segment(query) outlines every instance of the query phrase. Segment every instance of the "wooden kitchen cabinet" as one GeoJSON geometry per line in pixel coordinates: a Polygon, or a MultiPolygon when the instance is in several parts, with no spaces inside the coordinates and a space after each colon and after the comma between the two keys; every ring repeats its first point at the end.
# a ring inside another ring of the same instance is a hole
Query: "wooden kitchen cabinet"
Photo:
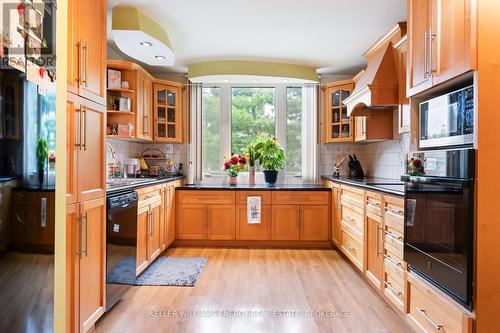
{"type": "Polygon", "coordinates": [[[106,264],[105,255],[106,251],[105,198],[98,198],[84,203],[69,205],[67,207],[68,237],[68,244],[70,249],[72,266],[68,268],[71,272],[71,290],[73,302],[72,313],[69,319],[75,332],[85,332],[91,329],[95,323],[105,311],[106,304],[105,295],[106,264]]]}
{"type": "Polygon", "coordinates": [[[338,247],[340,247],[341,241],[341,223],[340,225],[341,217],[341,204],[340,197],[341,199],[340,189],[340,185],[336,184],[332,184],[332,189],[332,236],[331,238],[334,244],[338,247]]]}
{"type": "Polygon", "coordinates": [[[107,51],[106,40],[107,0],[69,0],[68,6],[68,91],[102,105],[106,105],[106,65],[107,51]]]}
{"type": "Polygon", "coordinates": [[[158,142],[171,142],[178,143],[182,142],[183,127],[182,102],[182,97],[181,95],[182,89],[181,85],[175,85],[172,83],[166,84],[159,81],[155,81],[153,90],[154,120],[154,140],[158,142]]]}
{"type": "Polygon", "coordinates": [[[383,221],[381,216],[367,211],[366,218],[366,271],[365,273],[368,279],[376,289],[382,290],[384,256],[383,255],[383,221]]]}
{"type": "Polygon", "coordinates": [[[67,143],[67,165],[68,169],[67,178],[67,203],[71,203],[91,200],[97,198],[105,197],[106,191],[106,175],[104,146],[105,142],[105,107],[98,104],[72,94],[68,93],[67,110],[68,120],[73,126],[68,128],[67,143]]]}
{"type": "Polygon", "coordinates": [[[350,96],[354,88],[354,84],[352,80],[348,80],[331,83],[325,86],[324,90],[325,102],[324,127],[325,136],[324,137],[324,143],[345,142],[352,142],[354,139],[354,119],[347,114],[347,106],[342,102],[350,96]]]}
{"type": "Polygon", "coordinates": [[[12,247],[18,250],[22,251],[46,253],[54,253],[55,223],[55,197],[54,192],[32,191],[14,189],[12,195],[13,199],[12,202],[11,225],[12,247]]]}
{"type": "Polygon", "coordinates": [[[399,97],[398,114],[398,134],[409,132],[410,128],[410,116],[411,118],[409,99],[406,95],[407,91],[407,75],[408,43],[408,35],[404,35],[394,46],[397,51],[397,60],[398,86],[399,97]]]}
{"type": "Polygon", "coordinates": [[[166,247],[173,243],[175,239],[175,235],[176,233],[175,229],[176,225],[175,216],[175,184],[168,184],[165,191],[166,201],[166,205],[165,209],[166,213],[166,247]]]}
{"type": "Polygon", "coordinates": [[[160,255],[161,251],[160,236],[161,238],[160,229],[160,222],[161,224],[160,216],[161,204],[158,202],[150,206],[149,225],[148,253],[148,259],[151,263],[160,255]]]}
{"type": "Polygon", "coordinates": [[[152,99],[152,79],[141,70],[137,70],[137,83],[136,94],[137,98],[136,117],[136,137],[143,140],[152,141],[153,139],[153,116],[152,112],[153,108],[152,99]]]}
{"type": "Polygon", "coordinates": [[[300,240],[300,207],[297,205],[273,205],[272,209],[271,238],[273,240],[300,240]]]}
{"type": "Polygon", "coordinates": [[[374,142],[388,140],[393,140],[393,110],[391,109],[373,111],[371,116],[360,116],[354,117],[354,142],[374,142]]]}
{"type": "Polygon", "coordinates": [[[247,205],[236,205],[236,240],[271,240],[271,205],[261,205],[261,220],[259,224],[248,224],[247,211],[247,205]]]}
{"type": "Polygon", "coordinates": [[[408,66],[409,82],[407,94],[409,97],[417,94],[427,89],[449,80],[476,68],[476,42],[475,35],[476,27],[475,23],[476,9],[471,0],[443,0],[439,1],[427,0],[409,0],[408,5],[409,36],[408,51],[408,66]]]}
{"type": "Polygon", "coordinates": [[[329,239],[329,223],[330,219],[329,206],[321,205],[316,206],[310,205],[312,206],[300,206],[300,240],[308,241],[327,240],[329,239]]]}
{"type": "Polygon", "coordinates": [[[211,240],[235,240],[235,231],[236,227],[235,218],[235,205],[207,205],[207,210],[206,219],[207,217],[206,239],[211,240]]]}
{"type": "Polygon", "coordinates": [[[200,240],[206,239],[206,206],[202,204],[179,204],[176,216],[177,216],[176,235],[176,239],[186,239],[191,240],[195,239],[200,240]]]}
{"type": "Polygon", "coordinates": [[[136,275],[139,275],[148,265],[148,259],[149,261],[148,252],[149,225],[149,215],[150,213],[148,205],[138,210],[137,233],[137,238],[136,261],[136,275]]]}

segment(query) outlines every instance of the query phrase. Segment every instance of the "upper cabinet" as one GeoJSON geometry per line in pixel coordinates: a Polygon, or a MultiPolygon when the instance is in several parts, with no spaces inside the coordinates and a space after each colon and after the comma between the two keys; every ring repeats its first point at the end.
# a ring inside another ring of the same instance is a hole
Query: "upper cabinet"
{"type": "Polygon", "coordinates": [[[154,127],[154,140],[158,142],[173,142],[175,143],[182,142],[182,110],[181,85],[175,85],[171,83],[167,84],[163,82],[158,82],[154,84],[154,127]]]}
{"type": "Polygon", "coordinates": [[[393,46],[397,51],[397,55],[398,59],[397,63],[398,69],[399,93],[398,118],[398,133],[405,133],[409,131],[410,127],[410,108],[409,99],[406,95],[407,71],[407,39],[407,35],[405,35],[393,46]]]}
{"type": "Polygon", "coordinates": [[[89,0],[83,1],[71,0],[68,4],[69,9],[68,59],[68,90],[75,94],[93,101],[105,106],[106,52],[106,24],[107,4],[106,0],[89,0]],[[90,13],[83,15],[81,13],[90,13]]]}
{"type": "Polygon", "coordinates": [[[325,111],[324,120],[325,132],[324,143],[342,142],[352,142],[354,137],[354,126],[353,119],[347,115],[347,108],[343,102],[343,101],[349,97],[354,88],[354,83],[350,80],[331,83],[325,86],[325,111]]]}
{"type": "Polygon", "coordinates": [[[475,26],[473,22],[476,12],[471,0],[408,0],[408,79],[407,96],[413,96],[427,89],[472,70],[476,68],[475,41],[475,26]]]}
{"type": "Polygon", "coordinates": [[[138,71],[137,76],[137,97],[136,120],[136,137],[145,140],[152,141],[153,137],[153,121],[152,88],[152,79],[147,75],[141,71],[138,71]]]}

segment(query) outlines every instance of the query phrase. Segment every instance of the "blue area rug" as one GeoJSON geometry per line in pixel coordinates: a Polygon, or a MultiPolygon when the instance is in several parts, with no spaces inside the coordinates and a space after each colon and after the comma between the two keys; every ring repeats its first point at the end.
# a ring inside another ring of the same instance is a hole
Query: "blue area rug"
{"type": "Polygon", "coordinates": [[[159,258],[144,272],[135,280],[129,276],[134,276],[136,272],[128,272],[132,267],[135,268],[135,257],[129,256],[124,259],[120,262],[107,274],[107,283],[135,285],[140,286],[185,286],[194,287],[201,273],[205,268],[207,261],[207,257],[167,257],[163,256],[159,258]]]}

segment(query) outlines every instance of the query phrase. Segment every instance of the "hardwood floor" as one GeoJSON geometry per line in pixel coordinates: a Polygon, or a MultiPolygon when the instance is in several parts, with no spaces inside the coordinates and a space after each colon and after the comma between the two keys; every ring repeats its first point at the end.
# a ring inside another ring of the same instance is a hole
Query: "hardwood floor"
{"type": "Polygon", "coordinates": [[[233,249],[219,248],[174,248],[167,251],[168,256],[208,256],[208,263],[195,287],[133,287],[115,307],[98,321],[95,329],[99,332],[252,332],[412,332],[408,326],[337,252],[332,250],[233,249]],[[333,311],[337,311],[337,317],[318,318],[276,312],[276,318],[257,317],[259,311],[283,311],[287,310],[306,311],[333,311]],[[253,311],[254,318],[223,317],[214,312],[204,316],[195,313],[190,317],[173,316],[167,311],[204,311],[218,311],[253,311]]]}
{"type": "Polygon", "coordinates": [[[0,332],[13,332],[38,333],[53,332],[54,263],[54,255],[27,254],[12,252],[0,257],[0,332]]]}

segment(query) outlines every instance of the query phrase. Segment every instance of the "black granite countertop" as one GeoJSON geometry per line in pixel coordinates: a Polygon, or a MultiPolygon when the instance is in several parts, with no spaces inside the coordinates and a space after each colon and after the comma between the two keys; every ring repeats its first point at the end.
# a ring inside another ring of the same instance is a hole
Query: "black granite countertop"
{"type": "Polygon", "coordinates": [[[259,191],[265,191],[269,190],[274,191],[328,191],[331,189],[321,184],[278,184],[274,187],[269,187],[264,184],[258,184],[254,185],[242,184],[235,185],[223,184],[196,184],[192,185],[185,185],[176,189],[179,190],[225,190],[246,191],[250,191],[254,190],[259,191]]]}
{"type": "Polygon", "coordinates": [[[404,184],[401,180],[397,179],[392,179],[371,177],[360,180],[356,179],[352,179],[345,177],[336,178],[336,177],[324,175],[320,178],[332,181],[337,183],[355,186],[370,190],[376,191],[399,196],[404,196],[404,184]]]}
{"type": "Polygon", "coordinates": [[[185,176],[174,176],[176,177],[162,178],[150,178],[152,179],[144,178],[139,178],[125,179],[121,182],[117,182],[116,184],[107,183],[106,193],[111,194],[120,192],[128,190],[133,190],[159,184],[166,183],[185,178],[185,176]],[[132,183],[122,183],[127,181],[132,183]]]}
{"type": "Polygon", "coordinates": [[[25,184],[21,183],[14,187],[15,190],[25,191],[36,192],[55,192],[55,185],[43,185],[41,186],[37,184],[25,184]]]}
{"type": "Polygon", "coordinates": [[[0,183],[5,182],[11,181],[14,180],[21,178],[17,176],[0,176],[0,183]]]}

